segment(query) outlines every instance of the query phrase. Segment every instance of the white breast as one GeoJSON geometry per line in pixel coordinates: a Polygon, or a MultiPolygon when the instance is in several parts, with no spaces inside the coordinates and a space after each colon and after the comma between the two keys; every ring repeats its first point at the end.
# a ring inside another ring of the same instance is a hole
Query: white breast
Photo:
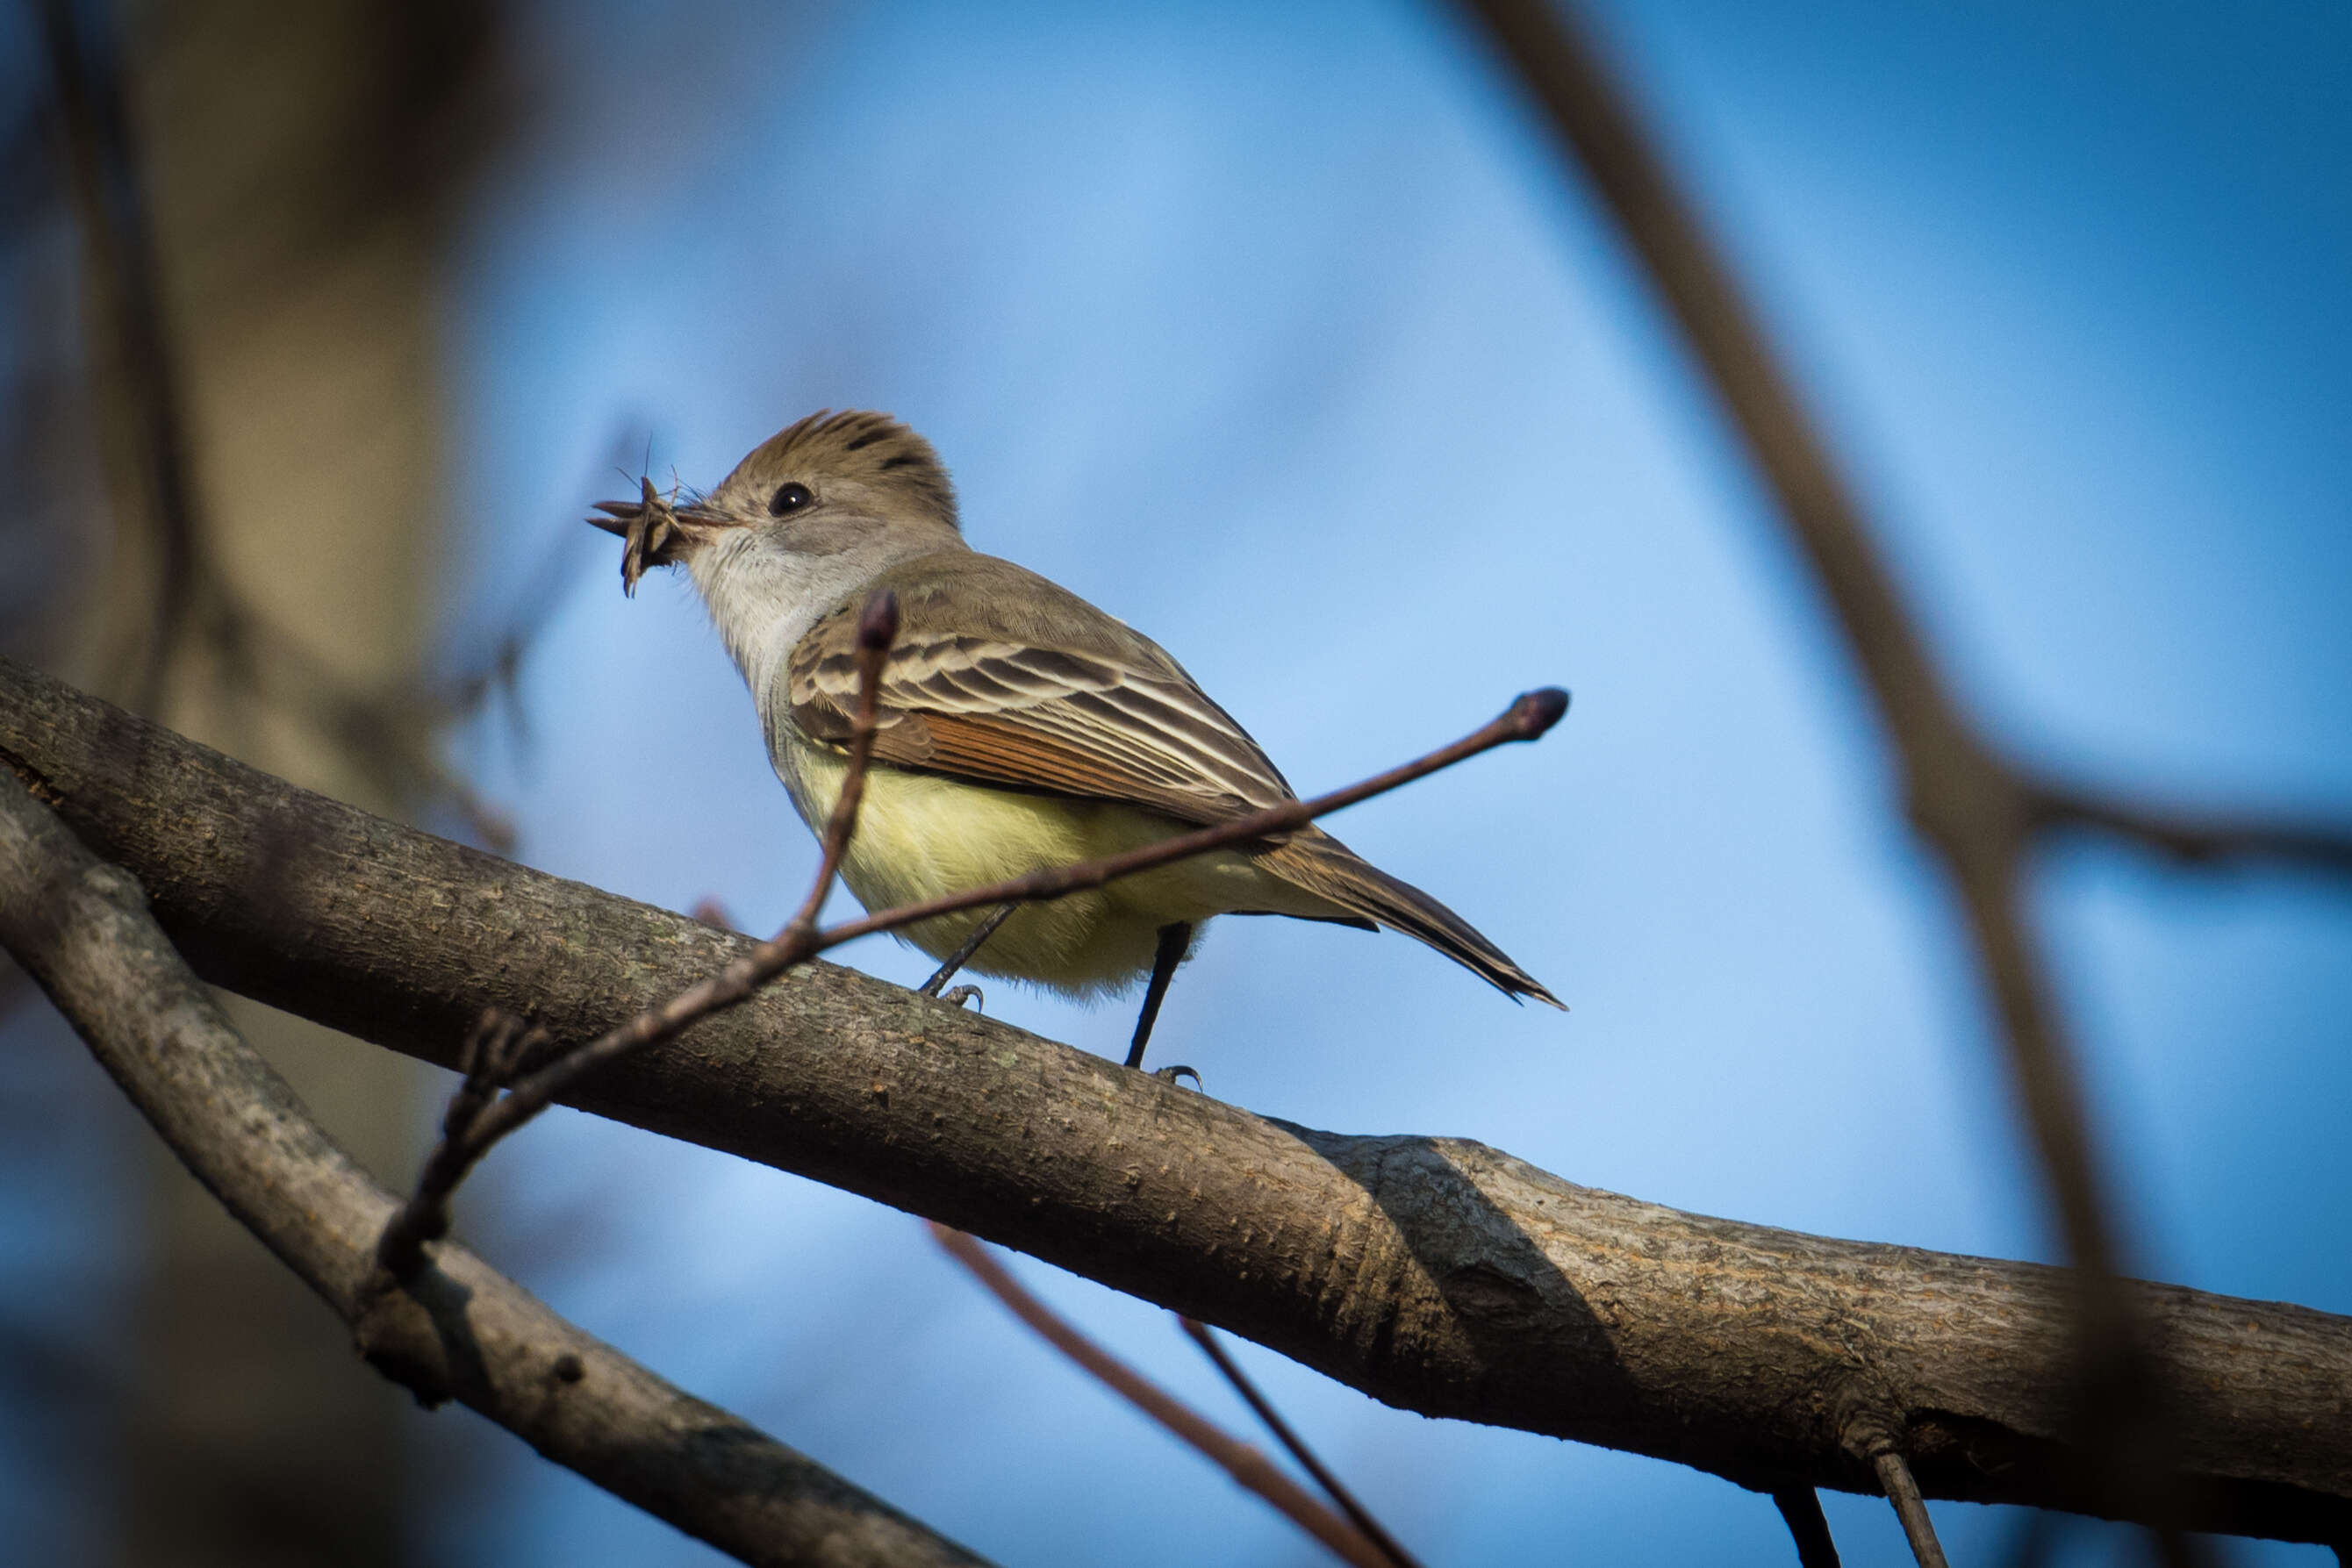
{"type": "Polygon", "coordinates": [[[689,570],[713,622],[753,695],[762,705],[771,680],[782,670],[792,651],[823,615],[886,568],[912,552],[886,537],[877,537],[872,547],[818,556],[799,555],[779,549],[754,528],[726,532],[694,556],[689,570]]]}

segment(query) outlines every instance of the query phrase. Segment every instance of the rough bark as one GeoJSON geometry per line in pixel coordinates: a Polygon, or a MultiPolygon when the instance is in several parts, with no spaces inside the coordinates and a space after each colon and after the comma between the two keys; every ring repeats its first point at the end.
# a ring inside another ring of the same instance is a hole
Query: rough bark
{"type": "Polygon", "coordinates": [[[407,1290],[396,1290],[373,1269],[374,1241],[399,1203],[324,1134],[280,1076],[247,1044],[156,925],[132,877],[95,859],[31,792],[0,790],[0,941],[39,982],[168,1145],[223,1206],[350,1324],[361,1352],[381,1370],[432,1402],[455,1396],[604,1488],[747,1563],[870,1568],[979,1563],[971,1555],[723,1410],[690,1396],[561,1318],[462,1248],[441,1246],[407,1290]]]}
{"type": "MultiPolygon", "coordinates": [[[[2070,1297],[2058,1270],[1815,1237],[1684,1213],[1570,1184],[1475,1142],[1419,1136],[1349,1136],[1280,1124],[821,962],[583,1090],[581,1108],[806,1175],[986,1237],[1254,1339],[1397,1406],[1649,1453],[1770,1491],[1803,1485],[1878,1493],[1872,1456],[1893,1446],[1929,1496],[2087,1509],[2068,1423],[2070,1297]]],[[[140,876],[163,925],[206,978],[445,1065],[484,1005],[534,1016],[561,1038],[590,1034],[719,967],[744,943],[688,919],[519,867],[298,790],[31,673],[0,663],[0,753],[96,850],[140,876]]],[[[2303,1308],[2132,1283],[2157,1359],[2182,1393],[2173,1415],[2183,1478],[2165,1506],[2183,1526],[2309,1541],[2352,1540],[2352,1321],[2303,1308]]]]}

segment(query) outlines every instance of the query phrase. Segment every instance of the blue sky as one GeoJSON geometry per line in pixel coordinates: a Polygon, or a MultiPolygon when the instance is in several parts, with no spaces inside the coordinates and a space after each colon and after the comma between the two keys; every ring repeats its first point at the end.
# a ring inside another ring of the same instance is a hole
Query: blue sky
{"type": "MultiPolygon", "coordinates": [[[[474,592],[450,617],[462,645],[559,550],[572,566],[527,669],[528,747],[487,726],[464,750],[537,865],[678,908],[714,895],[752,927],[783,916],[814,860],[767,768],[747,697],[682,580],[619,595],[611,544],[575,520],[638,462],[707,485],[772,430],[819,406],[890,408],[930,434],[957,475],[971,538],[1077,590],[1168,645],[1307,790],[1344,782],[1465,730],[1535,684],[1575,689],[1560,730],[1347,814],[1337,832],[1476,922],[1574,1009],[1518,1009],[1409,941],[1277,921],[1225,922],[1174,987],[1157,1047],[1233,1103],[1323,1127],[1476,1136],[1573,1180],[1697,1210],[1833,1234],[2008,1256],[2050,1256],[2049,1234],[1943,898],[1890,807],[1879,737],[1809,583],[1621,246],[1472,34],[1430,6],[602,6],[526,12],[522,55],[541,117],[478,204],[450,324],[462,507],[447,521],[474,592]]],[[[2352,17],[2333,6],[1669,3],[1600,6],[1603,32],[1801,373],[1954,678],[2014,746],[2086,778],[2192,801],[2351,810],[2352,183],[2352,17]]],[[[769,1171],[564,1114],[504,1150],[468,1199],[471,1234],[579,1322],[982,1550],[1021,1563],[1310,1562],[1294,1532],[1013,1326],[898,1213],[769,1171]]],[[[2352,1182],[2336,1129],[2352,1079],[2352,897],[2287,874],[2210,879],[2086,848],[2053,862],[2036,893],[2134,1233],[2150,1271],[2204,1288],[2352,1312],[2352,1182]]],[[[1659,1462],[1399,1413],[1244,1345],[1279,1402],[1433,1564],[1793,1559],[1765,1500],[1659,1462]]],[[[488,1431],[449,1414],[416,1423],[430,1479],[467,1479],[427,1527],[436,1561],[646,1564],[715,1559],[488,1431]]],[[[1245,1419],[1160,1311],[1020,1260],[1023,1277],[1119,1351],[1224,1418],[1245,1419]]],[[[1131,1019],[992,987],[991,1013],[1085,1048],[1116,1052],[1131,1019]]],[[[1831,1499],[1848,1563],[1906,1561],[1883,1503],[1831,1499]]],[[[1957,1560],[2000,1551],[2015,1515],[1938,1505],[1957,1560]]],[[[878,940],[845,960],[908,981],[928,964],[878,940]]],[[[2098,1562],[2116,1538],[2084,1526],[2069,1548],[2098,1562]]],[[[2319,1563],[2320,1553],[2270,1547],[2237,1562],[2319,1563]]]]}
{"type": "MultiPolygon", "coordinates": [[[[477,762],[520,813],[530,861],[678,908],[709,894],[761,927],[789,910],[814,855],[768,774],[747,698],[682,581],[620,597],[608,547],[571,520],[636,460],[708,484],[772,430],[820,405],[891,408],[931,435],[958,476],[971,539],[1075,588],[1168,644],[1307,789],[1343,782],[1473,726],[1528,685],[1569,685],[1577,706],[1556,735],[1356,810],[1334,825],[1357,849],[1453,903],[1573,1006],[1518,1010],[1409,942],[1278,922],[1226,922],[1173,989],[1160,1039],[1230,1101],[1324,1127],[1475,1135],[1575,1180],[1696,1209],[1836,1234],[2018,1257],[2052,1249],[1944,901],[1890,808],[1878,737],[1810,586],[1618,243],[1467,31],[1431,7],[955,7],[541,11],[549,121],[483,204],[461,316],[467,494],[501,499],[458,520],[487,604],[550,548],[582,559],[530,669],[530,750],[482,738],[477,762]]],[[[2347,23],[2329,9],[1684,4],[1605,7],[1605,35],[1766,308],[1958,683],[2021,750],[2090,777],[2195,802],[2349,803],[2352,336],[2347,23]]],[[[507,1152],[473,1220],[580,1320],[979,1547],[1021,1563],[1307,1561],[1286,1527],[1030,1340],[930,1250],[911,1218],[793,1179],[571,1117],[507,1152]]],[[[2341,1155],[2352,899],[2296,877],[2200,878],[2084,849],[2051,866],[2038,900],[2142,1257],[2166,1279],[2352,1311],[2352,1182],[2341,1155]]],[[[1287,1409],[1434,1563],[1787,1558],[1765,1500],[1658,1462],[1402,1414],[1246,1348],[1287,1409]]],[[[519,1456],[436,1545],[482,1561],[688,1562],[708,1554],[519,1456]]],[[[1241,1417],[1160,1312],[1030,1262],[1023,1275],[1110,1343],[1223,1416],[1241,1417]]],[[[1115,1051],[1130,1019],[994,988],[991,1012],[1083,1048],[1115,1051]]],[[[1831,1500],[1848,1563],[1903,1560],[1883,1503],[1831,1500]]],[[[1956,1554],[1997,1551],[2015,1516],[1940,1507],[1956,1554]]],[[[908,981],[927,966],[879,941],[848,961],[908,981]]],[[[2089,1527],[2068,1540],[2085,1562],[2116,1545],[2089,1527]]]]}

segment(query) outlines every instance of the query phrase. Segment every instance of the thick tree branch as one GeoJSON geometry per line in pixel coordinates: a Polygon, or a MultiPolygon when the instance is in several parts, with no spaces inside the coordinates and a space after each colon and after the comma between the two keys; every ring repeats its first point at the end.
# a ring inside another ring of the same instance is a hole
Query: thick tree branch
{"type": "MultiPolygon", "coordinates": [[[[737,1009],[577,1086],[579,1107],[809,1176],[1001,1242],[1255,1340],[1397,1406],[1655,1454],[1769,1492],[1808,1484],[1876,1495],[1875,1436],[1893,1441],[1926,1494],[2153,1517],[2157,1505],[2100,1499],[2074,1450],[2071,1298],[2062,1270],[1822,1239],[1685,1214],[1570,1184],[1472,1142],[1416,1136],[1350,1137],[1278,1124],[828,964],[811,963],[737,1009]]],[[[752,944],[679,916],[549,877],[296,789],[22,668],[0,662],[0,757],[99,852],[139,875],[164,927],[207,979],[445,1065],[485,1006],[535,1017],[559,1038],[585,1038],[720,967],[752,944]]],[[[2156,1364],[2177,1389],[2174,1464],[2195,1481],[2161,1505],[2184,1526],[2312,1541],[2352,1539],[2352,1320],[2158,1285],[2126,1285],[2156,1364]]]]}
{"type": "Polygon", "coordinates": [[[446,1246],[403,1291],[373,1286],[374,1238],[398,1206],[314,1124],[282,1080],[243,1041],[149,915],[138,884],[125,873],[97,861],[34,795],[11,780],[0,785],[0,941],[40,983],[167,1144],[226,1207],[352,1326],[361,1353],[429,1404],[454,1396],[519,1435],[542,1454],[744,1563],[877,1567],[977,1563],[980,1560],[724,1411],[690,1396],[561,1318],[467,1252],[446,1246]]]}

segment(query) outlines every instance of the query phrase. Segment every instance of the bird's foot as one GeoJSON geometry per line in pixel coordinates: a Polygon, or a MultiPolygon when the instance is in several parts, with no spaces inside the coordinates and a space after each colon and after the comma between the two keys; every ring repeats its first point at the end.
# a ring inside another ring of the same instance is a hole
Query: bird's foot
{"type": "Polygon", "coordinates": [[[974,1011],[983,1011],[983,994],[981,988],[971,985],[961,985],[949,989],[940,995],[939,999],[947,1005],[960,1008],[968,1003],[972,1004],[974,1011]]]}
{"type": "Polygon", "coordinates": [[[1184,1065],[1174,1065],[1152,1071],[1151,1076],[1172,1085],[1184,1078],[1190,1078],[1197,1090],[1202,1087],[1200,1074],[1192,1067],[1184,1065]]]}

